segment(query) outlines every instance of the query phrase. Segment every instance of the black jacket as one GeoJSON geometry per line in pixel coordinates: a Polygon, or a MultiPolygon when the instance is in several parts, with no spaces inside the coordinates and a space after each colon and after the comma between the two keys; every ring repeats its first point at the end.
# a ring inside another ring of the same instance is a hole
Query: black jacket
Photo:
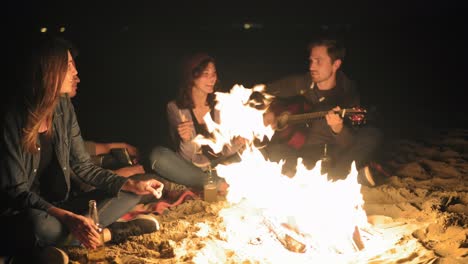
{"type": "MultiPolygon", "coordinates": [[[[3,124],[2,137],[0,143],[0,215],[10,214],[28,208],[47,210],[53,205],[35,193],[30,190],[35,178],[40,159],[40,152],[34,154],[24,151],[21,142],[22,129],[25,121],[24,115],[17,109],[13,109],[6,114],[3,124]]],[[[56,177],[63,177],[63,187],[66,191],[63,200],[67,200],[70,190],[70,171],[73,170],[83,181],[106,191],[111,195],[117,195],[123,185],[127,179],[95,165],[91,162],[89,154],[86,152],[80,130],[72,104],[68,96],[62,96],[56,108],[53,119],[53,136],[52,140],[58,161],[63,173],[56,177]]]]}
{"type": "MultiPolygon", "coordinates": [[[[329,91],[333,94],[322,101],[317,94],[317,87],[311,88],[312,84],[312,80],[309,73],[291,75],[266,85],[267,93],[271,94],[277,97],[286,98],[298,96],[303,96],[313,108],[313,110],[304,112],[328,111],[337,106],[344,108],[359,106],[360,102],[360,97],[356,88],[355,82],[351,80],[341,71],[337,71],[336,76],[336,87],[329,91]]],[[[338,134],[333,133],[327,124],[325,119],[310,121],[307,131],[307,144],[313,145],[327,143],[335,143],[341,146],[347,146],[353,142],[353,132],[348,126],[344,126],[343,130],[338,134]]]]}

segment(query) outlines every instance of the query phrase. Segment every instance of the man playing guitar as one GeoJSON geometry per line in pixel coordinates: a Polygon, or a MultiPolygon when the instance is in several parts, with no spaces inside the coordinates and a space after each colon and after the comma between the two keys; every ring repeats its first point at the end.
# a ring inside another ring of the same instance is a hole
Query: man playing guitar
{"type": "Polygon", "coordinates": [[[342,109],[356,109],[360,104],[360,98],[354,83],[343,72],[339,70],[345,56],[345,49],[337,40],[322,38],[309,43],[309,70],[308,74],[295,75],[284,78],[267,85],[267,93],[276,97],[265,117],[265,124],[278,125],[280,113],[286,111],[296,114],[315,112],[324,113],[322,118],[316,118],[290,128],[287,140],[281,140],[278,131],[264,150],[265,155],[272,161],[286,160],[282,172],[289,176],[294,176],[298,157],[302,157],[306,166],[313,167],[322,154],[324,145],[328,145],[329,153],[332,157],[333,166],[328,172],[329,177],[334,179],[347,177],[353,160],[356,164],[361,176],[361,183],[372,186],[376,184],[370,174],[368,165],[380,143],[382,138],[380,131],[368,125],[356,127],[346,122],[342,109]]]}

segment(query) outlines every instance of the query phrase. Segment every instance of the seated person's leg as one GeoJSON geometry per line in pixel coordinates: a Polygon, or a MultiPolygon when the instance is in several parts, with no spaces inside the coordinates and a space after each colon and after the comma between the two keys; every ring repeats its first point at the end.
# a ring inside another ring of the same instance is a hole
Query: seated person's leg
{"type": "Polygon", "coordinates": [[[381,132],[377,129],[372,127],[362,127],[356,132],[355,139],[352,145],[348,148],[342,150],[342,154],[338,156],[337,162],[338,166],[343,167],[343,168],[347,166],[347,170],[349,171],[352,162],[355,161],[357,169],[359,169],[367,165],[369,162],[375,155],[382,140],[382,136],[381,132]]]}
{"type": "Polygon", "coordinates": [[[120,191],[117,197],[107,198],[98,202],[100,211],[99,215],[100,217],[101,224],[105,227],[113,223],[123,215],[131,210],[140,202],[141,196],[132,193],[120,191]]]}
{"type": "MultiPolygon", "coordinates": [[[[312,170],[315,166],[317,161],[321,159],[323,155],[323,152],[324,146],[320,144],[316,144],[318,145],[307,145],[303,146],[299,152],[299,156],[303,158],[303,163],[307,169],[312,170]]],[[[330,156],[330,153],[326,154],[330,156]]],[[[331,147],[326,147],[329,148],[331,147]]]]}
{"type": "Polygon", "coordinates": [[[101,226],[109,230],[111,242],[118,243],[122,242],[129,236],[134,236],[154,232],[159,230],[159,224],[155,218],[150,215],[139,215],[133,219],[127,222],[116,222],[119,218],[134,208],[140,202],[141,196],[131,193],[123,191],[119,192],[117,196],[110,196],[106,193],[100,190],[94,190],[90,192],[84,193],[64,203],[60,207],[82,215],[87,215],[88,211],[88,204],[89,200],[96,200],[97,202],[98,213],[101,226]]]}
{"type": "Polygon", "coordinates": [[[275,162],[279,162],[283,159],[285,163],[283,164],[282,173],[287,176],[290,177],[294,176],[296,172],[297,160],[300,154],[296,150],[290,147],[286,144],[270,144],[265,148],[263,152],[266,159],[275,162]]]}
{"type": "Polygon", "coordinates": [[[32,252],[37,245],[45,245],[54,244],[69,233],[61,225],[61,224],[56,218],[49,215],[44,211],[35,209],[31,209],[11,216],[1,216],[0,221],[2,228],[2,233],[0,255],[11,255],[24,254],[27,252],[32,252]]]}
{"type": "Polygon", "coordinates": [[[38,241],[38,245],[42,246],[57,245],[63,245],[65,244],[69,234],[68,228],[64,225],[56,218],[41,210],[31,209],[28,212],[28,216],[31,220],[33,224],[34,233],[38,241]]]}
{"type": "Polygon", "coordinates": [[[156,147],[152,152],[150,156],[150,161],[151,167],[157,174],[170,181],[190,187],[198,188],[199,189],[203,188],[203,181],[206,175],[202,170],[183,158],[173,151],[167,148],[163,147],[156,147]]]}
{"type": "Polygon", "coordinates": [[[119,219],[123,215],[131,210],[140,202],[141,196],[131,193],[122,191],[115,197],[110,196],[106,193],[100,190],[94,190],[90,192],[83,193],[59,206],[60,207],[78,214],[85,215],[88,213],[88,204],[89,200],[97,200],[98,210],[101,224],[104,228],[119,219]]]}
{"type": "Polygon", "coordinates": [[[61,254],[60,259],[64,261],[68,262],[68,257],[66,253],[54,247],[64,245],[69,235],[68,229],[57,219],[44,211],[35,209],[29,209],[12,216],[0,216],[0,225],[3,227],[0,251],[0,255],[5,256],[13,256],[13,263],[49,263],[52,257],[59,257],[55,254],[61,254]]]}
{"type": "Polygon", "coordinates": [[[358,181],[364,183],[369,180],[365,180],[364,175],[365,175],[364,170],[371,160],[375,158],[378,150],[378,146],[381,144],[382,138],[382,134],[378,129],[371,127],[362,127],[357,130],[355,135],[354,142],[348,148],[338,148],[335,155],[336,159],[335,167],[334,167],[329,175],[333,179],[343,179],[347,177],[351,169],[352,162],[355,161],[358,172],[358,181]]]}

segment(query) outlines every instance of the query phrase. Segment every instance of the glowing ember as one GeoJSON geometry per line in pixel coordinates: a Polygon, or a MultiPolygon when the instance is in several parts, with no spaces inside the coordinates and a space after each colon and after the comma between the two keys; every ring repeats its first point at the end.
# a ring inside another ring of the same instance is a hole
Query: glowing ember
{"type": "MultiPolygon", "coordinates": [[[[383,260],[376,257],[395,245],[402,235],[380,231],[368,224],[363,206],[364,202],[361,193],[361,187],[358,183],[355,165],[351,163],[351,171],[346,179],[333,182],[328,180],[326,175],[320,175],[320,160],[312,170],[306,169],[299,158],[295,177],[290,178],[281,174],[282,163],[276,163],[265,160],[259,150],[249,146],[241,155],[241,162],[228,165],[217,165],[218,176],[225,178],[229,186],[227,197],[230,206],[220,212],[225,224],[225,231],[221,239],[211,241],[204,246],[193,260],[197,263],[259,262],[264,263],[301,263],[315,261],[331,263],[356,263],[372,260],[383,260]]],[[[272,137],[272,128],[263,126],[263,112],[249,106],[248,101],[253,90],[235,85],[229,94],[217,93],[217,108],[221,115],[221,121],[219,125],[212,121],[210,115],[205,115],[205,120],[215,139],[207,139],[200,136],[194,140],[199,144],[209,144],[215,151],[219,151],[235,137],[240,136],[251,141],[255,138],[272,137]]],[[[200,230],[200,235],[205,236],[209,232],[204,225],[200,230]]],[[[263,86],[257,86],[254,91],[263,91],[263,86]]]]}

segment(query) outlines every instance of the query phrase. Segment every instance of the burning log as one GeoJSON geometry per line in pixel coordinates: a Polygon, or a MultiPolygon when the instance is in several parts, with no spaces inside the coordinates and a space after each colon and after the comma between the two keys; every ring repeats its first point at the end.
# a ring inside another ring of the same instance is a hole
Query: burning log
{"type": "Polygon", "coordinates": [[[364,249],[364,243],[362,242],[362,238],[358,227],[356,226],[355,225],[355,229],[353,233],[353,237],[352,237],[355,247],[357,250],[358,251],[362,251],[360,250],[364,249]]]}
{"type": "Polygon", "coordinates": [[[293,228],[286,224],[279,225],[275,223],[271,220],[265,217],[263,222],[266,226],[275,236],[287,250],[298,253],[304,253],[306,250],[306,242],[304,241],[304,237],[300,234],[293,228]]]}
{"type": "MultiPolygon", "coordinates": [[[[308,244],[305,240],[304,236],[296,229],[285,223],[279,224],[276,223],[272,220],[266,217],[265,216],[263,222],[270,232],[274,234],[275,236],[287,250],[297,253],[304,253],[308,244]]],[[[365,248],[361,235],[359,228],[356,225],[350,242],[357,253],[365,248]]]]}

